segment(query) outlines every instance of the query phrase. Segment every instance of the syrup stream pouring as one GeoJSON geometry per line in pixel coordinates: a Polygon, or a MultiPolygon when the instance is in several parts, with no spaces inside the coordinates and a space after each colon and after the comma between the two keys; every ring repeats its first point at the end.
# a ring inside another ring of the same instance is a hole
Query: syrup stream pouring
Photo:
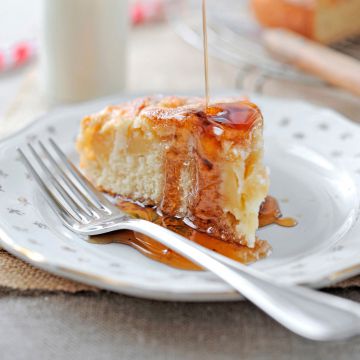
{"type": "Polygon", "coordinates": [[[208,43],[207,28],[206,7],[206,0],[202,0],[202,15],[203,35],[203,43],[204,61],[204,65],[205,85],[205,100],[206,108],[208,107],[209,103],[209,89],[208,68],[208,43]]]}
{"type": "Polygon", "coordinates": [[[216,275],[277,321],[290,330],[304,337],[315,340],[331,340],[342,339],[360,334],[360,305],[351,301],[302,287],[281,284],[270,278],[263,273],[234,261],[194,243],[180,235],[151,222],[140,219],[133,219],[124,214],[98,191],[94,187],[76,168],[67,158],[54,141],[50,140],[51,151],[57,154],[57,160],[43,144],[39,143],[42,152],[41,157],[33,146],[29,144],[30,158],[23,150],[17,149],[25,166],[39,186],[45,198],[52,209],[66,227],[75,233],[84,236],[98,235],[118,230],[131,230],[139,232],[156,240],[216,275]]]}

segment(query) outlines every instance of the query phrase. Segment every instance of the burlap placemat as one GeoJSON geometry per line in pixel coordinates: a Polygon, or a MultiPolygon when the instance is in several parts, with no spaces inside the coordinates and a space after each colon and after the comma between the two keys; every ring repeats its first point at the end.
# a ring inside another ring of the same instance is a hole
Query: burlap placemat
{"type": "Polygon", "coordinates": [[[37,269],[8,253],[4,250],[0,250],[0,288],[3,289],[16,291],[39,292],[60,292],[75,293],[85,291],[100,291],[96,288],[55,276],[47,272],[37,269]]]}
{"type": "MultiPolygon", "coordinates": [[[[37,269],[21,260],[16,258],[5,251],[0,249],[0,288],[10,291],[31,292],[37,291],[44,292],[60,292],[75,293],[85,291],[99,291],[99,289],[72,281],[56,276],[44,271],[37,269]]],[[[17,96],[2,119],[0,119],[0,137],[5,136],[15,131],[28,123],[42,113],[47,110],[40,96],[36,82],[36,77],[32,71],[25,79],[21,87],[17,96]]],[[[335,287],[345,288],[348,287],[360,287],[360,276],[338,283],[335,287]]]]}

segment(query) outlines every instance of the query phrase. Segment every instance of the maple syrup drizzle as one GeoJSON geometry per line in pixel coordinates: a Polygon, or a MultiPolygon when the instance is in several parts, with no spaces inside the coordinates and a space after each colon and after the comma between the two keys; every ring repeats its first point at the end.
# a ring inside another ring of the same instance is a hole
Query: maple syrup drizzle
{"type": "Polygon", "coordinates": [[[280,207],[278,202],[275,198],[271,196],[267,196],[265,200],[262,204],[259,213],[259,227],[263,227],[272,224],[276,224],[280,226],[287,227],[293,227],[297,225],[297,221],[293,218],[289,217],[282,217],[280,207]]]}
{"type": "MultiPolygon", "coordinates": [[[[205,247],[244,264],[248,264],[268,256],[271,251],[271,247],[267,241],[257,239],[254,248],[249,248],[238,243],[226,242],[189,227],[180,219],[172,217],[159,215],[154,207],[147,207],[139,205],[129,201],[120,200],[118,204],[121,210],[133,217],[148,220],[165,227],[205,247]]],[[[90,238],[90,242],[100,244],[119,243],[129,245],[136,249],[144,255],[152,259],[173,267],[188,270],[202,270],[200,267],[163,245],[147,236],[136,232],[128,231],[119,231],[114,233],[96,236],[90,238]]],[[[296,221],[290,218],[282,218],[278,203],[273,197],[268,196],[261,207],[259,215],[260,226],[272,224],[277,224],[283,226],[296,226],[296,221]]]]}
{"type": "Polygon", "coordinates": [[[203,43],[204,61],[204,65],[205,85],[205,101],[206,109],[208,108],[209,102],[209,91],[208,70],[208,45],[207,26],[206,5],[206,0],[202,0],[202,15],[203,35],[203,43]]]}
{"type": "Polygon", "coordinates": [[[256,105],[249,102],[243,101],[244,102],[223,103],[219,103],[212,105],[208,106],[206,110],[206,118],[211,122],[221,126],[238,130],[242,130],[247,132],[252,128],[254,124],[261,116],[260,111],[256,105]]]}
{"type": "MultiPolygon", "coordinates": [[[[175,107],[155,109],[151,108],[142,112],[153,129],[161,129],[166,125],[173,124],[175,129],[170,138],[171,144],[164,149],[164,186],[162,190],[162,195],[157,206],[162,213],[174,216],[186,216],[187,224],[201,232],[211,231],[211,236],[231,242],[234,237],[234,229],[229,222],[229,218],[221,205],[219,189],[222,183],[222,167],[223,145],[226,140],[248,147],[252,137],[253,130],[261,129],[263,120],[261,113],[257,106],[246,100],[236,102],[212,104],[205,110],[203,105],[197,101],[186,106],[186,100],[178,99],[180,103],[172,102],[175,107]],[[181,181],[183,173],[196,185],[190,192],[185,193],[181,181]],[[186,213],[183,213],[182,204],[186,198],[186,213]]],[[[253,165],[259,160],[260,152],[255,152],[246,159],[245,168],[247,172],[253,170],[253,165]]],[[[229,160],[232,156],[237,157],[236,153],[229,153],[229,160]]],[[[165,135],[165,140],[169,141],[168,135],[165,135]]]]}

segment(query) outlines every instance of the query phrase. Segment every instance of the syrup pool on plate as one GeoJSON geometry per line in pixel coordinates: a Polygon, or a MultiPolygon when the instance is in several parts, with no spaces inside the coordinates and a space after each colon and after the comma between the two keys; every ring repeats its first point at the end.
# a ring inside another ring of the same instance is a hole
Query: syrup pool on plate
{"type": "MultiPolygon", "coordinates": [[[[133,217],[144,219],[165,227],[205,247],[221,254],[241,263],[248,264],[268,256],[271,251],[271,247],[267,241],[257,239],[254,248],[250,248],[233,242],[226,242],[194,229],[188,226],[180,219],[172,217],[159,215],[154,207],[147,207],[128,201],[121,200],[117,203],[121,210],[133,217]]],[[[149,237],[139,233],[130,231],[121,231],[97,236],[90,238],[90,242],[100,244],[119,243],[129,245],[136,249],[144,255],[152,259],[173,267],[186,270],[201,270],[201,268],[172,250],[149,237]]],[[[283,218],[280,211],[278,203],[275,198],[268,196],[261,207],[259,215],[259,220],[260,226],[265,226],[271,224],[276,224],[282,226],[296,226],[296,221],[291,218],[283,218]]]]}

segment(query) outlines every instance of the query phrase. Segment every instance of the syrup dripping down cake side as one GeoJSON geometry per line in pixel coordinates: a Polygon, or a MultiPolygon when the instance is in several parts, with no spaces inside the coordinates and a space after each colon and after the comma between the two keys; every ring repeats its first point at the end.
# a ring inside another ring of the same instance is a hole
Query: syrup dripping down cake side
{"type": "Polygon", "coordinates": [[[82,121],[77,146],[80,156],[80,166],[87,177],[101,190],[128,199],[157,207],[163,214],[183,218],[187,224],[215,237],[253,247],[255,243],[255,232],[258,227],[258,215],[260,206],[267,194],[269,183],[267,171],[263,164],[263,120],[260,110],[249,101],[229,99],[211,105],[206,110],[202,99],[182,97],[146,97],[115,106],[110,106],[99,112],[86,117],[82,121]]]}

